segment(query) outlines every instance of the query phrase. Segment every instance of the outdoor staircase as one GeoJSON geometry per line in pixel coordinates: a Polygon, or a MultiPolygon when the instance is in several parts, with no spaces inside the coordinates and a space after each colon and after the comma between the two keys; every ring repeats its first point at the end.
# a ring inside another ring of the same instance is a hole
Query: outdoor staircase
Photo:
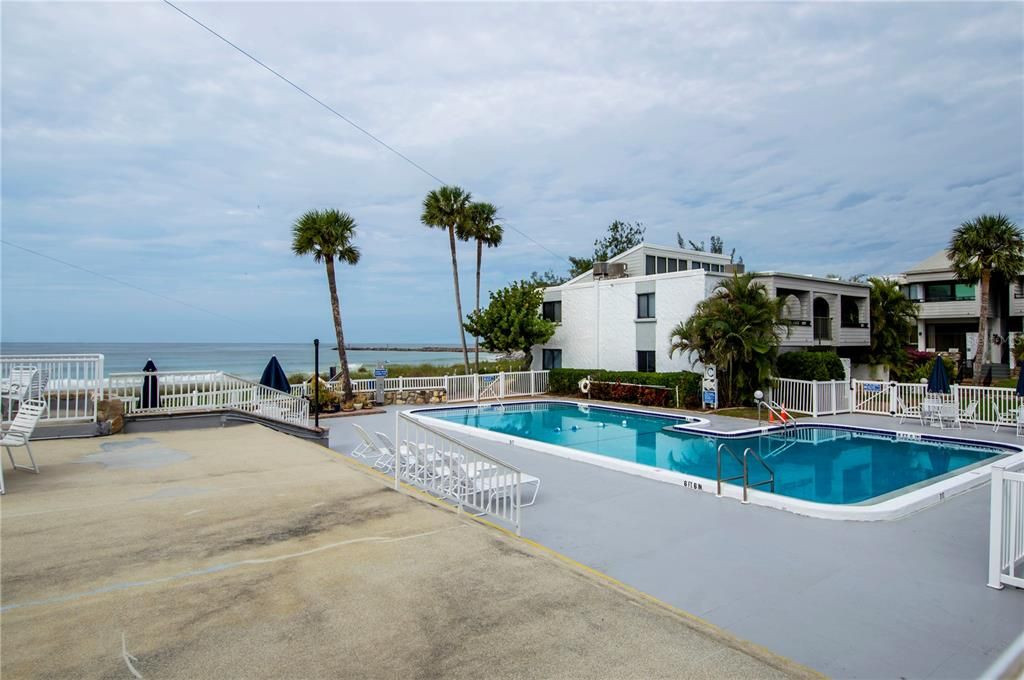
{"type": "Polygon", "coordinates": [[[991,370],[992,381],[1004,380],[1010,377],[1010,371],[1008,365],[999,363],[1001,364],[984,364],[982,370],[982,376],[986,375],[990,368],[991,370]]]}

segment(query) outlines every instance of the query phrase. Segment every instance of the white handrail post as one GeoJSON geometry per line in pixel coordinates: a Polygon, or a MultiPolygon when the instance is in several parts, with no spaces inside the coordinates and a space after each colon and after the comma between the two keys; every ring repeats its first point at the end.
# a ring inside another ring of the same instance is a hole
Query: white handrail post
{"type": "Polygon", "coordinates": [[[1001,466],[994,464],[991,469],[990,533],[989,538],[989,576],[987,586],[996,589],[1003,589],[1001,576],[1002,566],[1002,541],[1003,535],[1002,524],[1003,520],[1004,470],[1001,466]]]}
{"type": "Polygon", "coordinates": [[[818,418],[818,391],[817,389],[818,383],[816,380],[811,382],[811,386],[812,404],[811,402],[812,417],[818,418]]]}
{"type": "Polygon", "coordinates": [[[505,398],[505,372],[501,371],[499,374],[499,398],[505,398]]]}
{"type": "Polygon", "coordinates": [[[477,374],[473,374],[473,383],[474,403],[479,404],[480,391],[479,388],[479,380],[480,376],[477,374]]]}
{"type": "Polygon", "coordinates": [[[536,372],[531,369],[530,374],[530,392],[531,396],[537,394],[536,385],[536,372]]]}
{"type": "Polygon", "coordinates": [[[832,415],[836,415],[838,412],[838,399],[837,384],[835,380],[831,381],[832,393],[832,415]]]}
{"type": "Polygon", "coordinates": [[[398,391],[403,393],[404,389],[404,380],[403,376],[399,376],[399,380],[398,391]]]}
{"type": "Polygon", "coordinates": [[[889,395],[890,401],[889,412],[894,415],[898,413],[897,404],[898,395],[897,392],[897,383],[894,381],[890,383],[889,395]]]}
{"type": "Polygon", "coordinates": [[[401,451],[400,449],[402,440],[399,433],[400,423],[402,416],[401,412],[396,414],[395,433],[395,437],[394,441],[396,447],[394,465],[394,487],[396,491],[400,490],[400,483],[401,451]]]}
{"type": "Polygon", "coordinates": [[[957,383],[951,386],[951,397],[956,409],[958,415],[961,411],[960,406],[959,391],[957,383]]]}

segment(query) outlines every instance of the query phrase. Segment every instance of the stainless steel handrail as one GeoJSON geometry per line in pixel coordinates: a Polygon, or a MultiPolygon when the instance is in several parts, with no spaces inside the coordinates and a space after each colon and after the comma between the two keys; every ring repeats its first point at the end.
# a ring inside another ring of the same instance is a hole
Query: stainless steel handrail
{"type": "Polygon", "coordinates": [[[775,485],[775,472],[752,448],[746,448],[743,453],[742,459],[734,453],[727,443],[723,443],[718,446],[717,453],[717,484],[716,497],[722,497],[722,483],[731,481],[742,480],[742,503],[748,504],[748,489],[770,484],[770,491],[774,493],[775,485]],[[723,450],[729,453],[736,462],[742,466],[742,474],[727,478],[722,478],[722,454],[723,450]],[[751,484],[749,478],[748,454],[753,456],[769,474],[769,479],[751,484]]]}
{"type": "Polygon", "coordinates": [[[765,400],[760,400],[757,402],[758,410],[758,423],[760,428],[762,420],[761,410],[762,406],[766,408],[780,420],[784,428],[791,425],[795,425],[793,417],[787,414],[784,418],[781,412],[781,407],[777,404],[772,404],[765,400]]]}
{"type": "Polygon", "coordinates": [[[748,489],[766,484],[770,484],[770,491],[774,494],[775,484],[775,477],[774,470],[768,465],[764,461],[761,456],[752,449],[748,447],[743,451],[743,478],[744,482],[743,493],[743,502],[748,503],[748,489]],[[769,474],[769,479],[753,484],[749,483],[747,457],[750,453],[769,474]]]}
{"type": "Polygon", "coordinates": [[[726,443],[721,443],[717,449],[717,486],[716,497],[722,497],[722,483],[746,478],[746,467],[742,460],[730,449],[726,443]],[[744,467],[743,474],[728,478],[722,478],[722,453],[723,449],[729,453],[737,463],[744,467]]]}

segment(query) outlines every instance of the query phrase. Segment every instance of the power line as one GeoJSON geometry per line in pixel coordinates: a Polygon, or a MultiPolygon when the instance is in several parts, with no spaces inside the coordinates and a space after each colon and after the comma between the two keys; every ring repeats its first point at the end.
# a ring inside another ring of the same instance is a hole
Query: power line
{"type": "MultiPolygon", "coordinates": [[[[352,127],[401,159],[422,173],[443,185],[448,183],[377,136],[317,97],[223,35],[179,7],[169,0],[161,0],[167,5],[261,67],[352,127]]],[[[571,263],[568,258],[557,253],[513,225],[509,224],[510,228],[521,236],[547,252],[554,257],[563,261],[571,263]]]]}
{"type": "Polygon", "coordinates": [[[259,327],[249,323],[163,294],[131,283],[46,254],[36,250],[14,243],[5,239],[0,239],[0,243],[13,247],[37,256],[110,281],[194,310],[198,311],[245,326],[255,329],[259,327]]]}

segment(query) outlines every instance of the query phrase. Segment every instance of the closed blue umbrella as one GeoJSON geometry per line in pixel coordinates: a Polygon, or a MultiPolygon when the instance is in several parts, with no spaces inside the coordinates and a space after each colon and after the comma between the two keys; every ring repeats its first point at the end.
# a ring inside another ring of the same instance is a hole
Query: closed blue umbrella
{"type": "Polygon", "coordinates": [[[287,376],[276,357],[273,355],[264,370],[260,380],[260,384],[279,391],[290,393],[290,385],[287,376]]]}
{"type": "Polygon", "coordinates": [[[1018,376],[1018,379],[1016,387],[1016,395],[1019,397],[1024,397],[1024,369],[1023,367],[1018,376]]]}
{"type": "Polygon", "coordinates": [[[928,381],[927,390],[930,393],[950,393],[950,388],[948,375],[941,357],[937,356],[928,381]]]}
{"type": "Polygon", "coordinates": [[[148,359],[142,371],[150,375],[145,376],[143,380],[141,400],[141,408],[158,408],[160,399],[158,385],[157,368],[152,359],[148,359]]]}

